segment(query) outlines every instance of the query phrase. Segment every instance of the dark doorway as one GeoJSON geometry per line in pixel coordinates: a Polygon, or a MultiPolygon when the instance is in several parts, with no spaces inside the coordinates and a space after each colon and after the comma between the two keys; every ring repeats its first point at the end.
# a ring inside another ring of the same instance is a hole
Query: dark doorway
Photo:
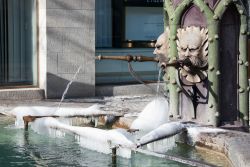
{"type": "Polygon", "coordinates": [[[8,88],[14,86],[36,86],[38,74],[37,69],[37,22],[36,18],[37,8],[37,0],[0,0],[0,88],[8,88]]]}
{"type": "Polygon", "coordinates": [[[240,23],[239,19],[239,15],[235,6],[231,5],[227,9],[222,18],[220,25],[220,43],[219,48],[220,52],[219,57],[219,62],[220,72],[219,79],[220,83],[219,88],[220,89],[219,93],[219,100],[221,116],[221,124],[228,123],[232,123],[237,120],[238,106],[238,95],[237,91],[238,75],[238,54],[239,50],[238,46],[239,36],[239,27],[240,23]]]}

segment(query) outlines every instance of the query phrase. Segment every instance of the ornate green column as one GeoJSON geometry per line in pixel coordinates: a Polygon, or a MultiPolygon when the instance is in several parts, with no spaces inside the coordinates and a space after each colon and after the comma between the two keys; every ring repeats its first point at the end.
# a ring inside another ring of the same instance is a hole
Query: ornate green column
{"type": "Polygon", "coordinates": [[[218,30],[218,18],[208,6],[201,0],[194,0],[194,4],[199,7],[201,11],[204,15],[205,16],[207,21],[208,37],[209,46],[208,51],[208,63],[209,65],[208,70],[209,88],[208,109],[207,111],[209,116],[207,122],[208,120],[208,123],[214,126],[218,126],[220,113],[219,112],[218,98],[219,94],[219,74],[220,76],[219,66],[218,61],[219,63],[219,50],[218,45],[219,47],[218,37],[219,39],[218,30]]]}
{"type": "Polygon", "coordinates": [[[239,61],[238,59],[239,67],[239,91],[238,89],[239,95],[239,107],[240,117],[239,117],[242,122],[244,126],[248,126],[249,122],[249,108],[248,110],[249,97],[248,76],[247,71],[248,73],[248,68],[247,49],[247,16],[243,13],[240,12],[241,16],[240,15],[241,22],[239,40],[239,61]]]}
{"type": "MultiPolygon", "coordinates": [[[[180,26],[180,22],[181,16],[184,10],[188,7],[191,2],[191,0],[185,0],[174,10],[172,2],[169,0],[165,0],[164,5],[164,10],[167,12],[169,20],[169,24],[170,32],[168,42],[169,40],[169,51],[168,55],[170,59],[170,60],[169,64],[176,60],[178,56],[177,51],[176,38],[177,30],[180,26]]],[[[170,109],[169,107],[170,114],[172,114],[174,118],[178,118],[180,117],[179,110],[179,95],[180,89],[177,84],[176,77],[176,69],[173,67],[169,67],[168,70],[167,76],[165,77],[168,82],[167,86],[169,91],[170,105],[170,109]]]]}
{"type": "MultiPolygon", "coordinates": [[[[208,37],[209,44],[208,51],[208,65],[209,95],[207,107],[208,116],[207,123],[215,126],[219,126],[220,116],[220,110],[222,110],[219,105],[219,78],[221,74],[220,70],[219,59],[219,24],[222,17],[228,6],[232,3],[236,6],[240,15],[240,19],[241,21],[240,25],[239,44],[239,59],[238,61],[239,65],[238,69],[239,69],[238,75],[239,81],[238,85],[239,85],[238,93],[239,99],[239,108],[240,118],[244,125],[248,126],[249,115],[248,106],[248,95],[249,89],[248,84],[247,69],[248,65],[247,56],[247,17],[244,10],[243,5],[240,1],[226,0],[221,0],[218,4],[214,10],[210,9],[208,5],[202,0],[183,0],[175,10],[171,1],[172,0],[164,0],[164,16],[165,14],[164,26],[169,25],[170,31],[168,42],[169,42],[169,46],[168,55],[171,62],[177,59],[178,55],[176,41],[177,30],[180,26],[181,18],[186,9],[193,4],[197,6],[204,15],[207,21],[208,37]]],[[[179,116],[179,95],[180,89],[177,84],[176,77],[176,69],[172,67],[169,67],[166,76],[163,77],[167,82],[167,86],[169,91],[170,101],[170,112],[175,118],[179,116]]]]}

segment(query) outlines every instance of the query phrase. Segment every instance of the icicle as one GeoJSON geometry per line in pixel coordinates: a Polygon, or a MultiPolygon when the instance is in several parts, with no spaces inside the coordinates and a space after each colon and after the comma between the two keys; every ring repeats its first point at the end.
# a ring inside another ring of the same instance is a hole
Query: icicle
{"type": "Polygon", "coordinates": [[[94,127],[97,127],[98,125],[98,117],[95,117],[94,120],[95,124],[94,127]]]}
{"type": "Polygon", "coordinates": [[[175,138],[176,140],[176,136],[173,136],[171,137],[157,141],[153,142],[154,143],[147,144],[147,149],[154,152],[160,153],[164,153],[169,150],[175,147],[176,145],[175,140],[176,142],[175,138]]]}
{"type": "Polygon", "coordinates": [[[109,145],[108,141],[112,141],[112,145],[122,146],[117,149],[117,155],[120,156],[127,158],[130,158],[131,154],[131,150],[128,148],[134,147],[135,149],[135,144],[128,138],[130,138],[130,134],[123,129],[119,129],[107,130],[100,129],[88,127],[80,127],[72,126],[64,124],[53,118],[49,117],[50,118],[42,118],[34,121],[32,124],[31,128],[38,133],[42,134],[47,133],[54,136],[59,136],[59,137],[63,136],[63,133],[68,132],[70,132],[78,136],[79,136],[79,144],[83,147],[92,150],[107,154],[111,153],[110,145],[109,145]]]}

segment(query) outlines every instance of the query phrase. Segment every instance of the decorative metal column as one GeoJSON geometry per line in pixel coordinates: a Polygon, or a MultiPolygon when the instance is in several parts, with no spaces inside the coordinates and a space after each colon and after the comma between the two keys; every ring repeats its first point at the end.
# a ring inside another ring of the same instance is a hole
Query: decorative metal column
{"type": "MultiPolygon", "coordinates": [[[[170,62],[175,61],[178,57],[176,40],[177,36],[177,29],[180,28],[181,22],[182,17],[186,10],[192,5],[194,5],[198,7],[205,17],[207,22],[208,36],[209,45],[208,50],[208,68],[207,72],[208,76],[208,87],[209,93],[207,107],[208,117],[205,123],[213,125],[218,127],[220,120],[220,111],[224,109],[219,107],[219,97],[221,96],[219,93],[219,79],[221,74],[220,70],[219,57],[219,25],[222,17],[224,13],[229,5],[235,5],[240,15],[240,32],[239,36],[238,75],[238,83],[239,87],[238,92],[238,100],[239,117],[241,122],[244,126],[248,126],[249,115],[248,110],[248,102],[249,104],[248,95],[249,89],[248,84],[247,69],[248,65],[247,58],[247,19],[246,12],[243,5],[240,0],[218,0],[217,4],[213,8],[209,7],[208,2],[209,0],[204,1],[202,0],[183,0],[182,2],[178,1],[172,0],[165,0],[164,5],[165,18],[164,23],[165,26],[168,25],[170,29],[169,40],[169,51],[168,55],[170,59],[170,62]],[[173,4],[174,1],[179,5],[173,4]]],[[[176,69],[172,67],[169,67],[165,77],[163,78],[168,82],[167,86],[169,91],[170,101],[170,113],[172,113],[174,118],[178,118],[180,116],[179,109],[180,102],[179,101],[179,94],[181,90],[177,85],[176,76],[176,69]]]]}

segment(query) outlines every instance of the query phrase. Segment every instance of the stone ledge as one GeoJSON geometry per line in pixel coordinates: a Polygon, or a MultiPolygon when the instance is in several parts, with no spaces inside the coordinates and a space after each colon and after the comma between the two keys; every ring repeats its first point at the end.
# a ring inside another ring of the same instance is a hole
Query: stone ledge
{"type": "MultiPolygon", "coordinates": [[[[201,147],[203,147],[222,153],[227,156],[227,157],[231,162],[233,166],[238,167],[249,167],[250,165],[250,134],[242,132],[217,129],[218,131],[219,132],[207,132],[197,129],[198,130],[194,133],[189,133],[189,140],[195,145],[201,147]]],[[[216,130],[216,128],[210,128],[215,130],[216,130]]]]}
{"type": "Polygon", "coordinates": [[[39,99],[43,99],[45,98],[45,94],[43,89],[35,88],[21,88],[19,89],[4,89],[0,90],[0,100],[28,100],[39,99]]]}

